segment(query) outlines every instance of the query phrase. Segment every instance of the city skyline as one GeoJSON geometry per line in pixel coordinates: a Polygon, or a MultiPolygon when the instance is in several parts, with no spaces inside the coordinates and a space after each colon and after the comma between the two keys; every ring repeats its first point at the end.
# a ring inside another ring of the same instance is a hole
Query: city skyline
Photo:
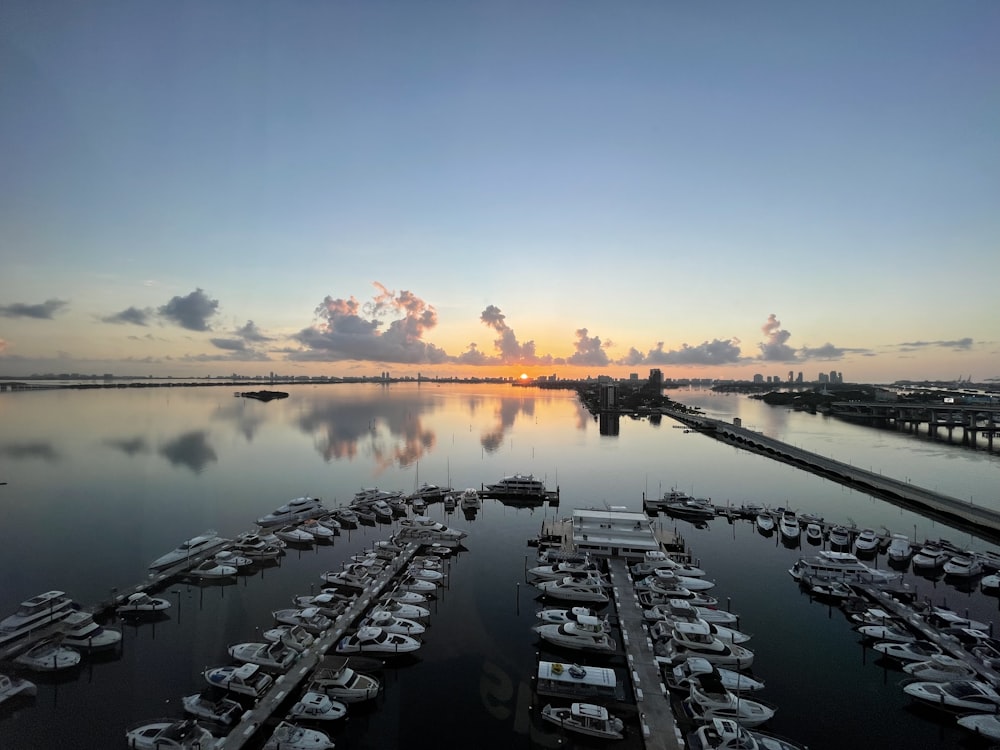
{"type": "Polygon", "coordinates": [[[1000,270],[997,166],[1000,7],[982,3],[885,3],[719,5],[559,3],[299,3],[139,4],[38,5],[19,0],[6,4],[0,29],[0,137],[5,154],[0,183],[0,377],[50,372],[157,374],[190,377],[222,372],[449,377],[622,377],[659,368],[667,379],[751,380],[755,374],[843,372],[849,382],[1000,380],[1000,346],[990,313],[1000,270]]]}

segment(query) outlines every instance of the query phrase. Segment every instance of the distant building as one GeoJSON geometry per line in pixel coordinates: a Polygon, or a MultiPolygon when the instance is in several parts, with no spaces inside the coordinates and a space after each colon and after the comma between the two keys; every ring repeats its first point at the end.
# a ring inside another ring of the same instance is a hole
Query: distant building
{"type": "Polygon", "coordinates": [[[803,383],[803,375],[802,371],[799,371],[796,378],[795,382],[800,384],[803,383]]]}
{"type": "Polygon", "coordinates": [[[757,373],[753,375],[753,383],[758,384],[762,384],[764,381],[764,376],[761,374],[757,373]]]}
{"type": "Polygon", "coordinates": [[[656,368],[650,370],[648,383],[650,387],[657,390],[661,390],[663,387],[663,374],[661,370],[656,368]]]}
{"type": "Polygon", "coordinates": [[[599,407],[600,411],[617,411],[619,402],[618,393],[618,385],[614,383],[601,383],[599,393],[599,407]]]}

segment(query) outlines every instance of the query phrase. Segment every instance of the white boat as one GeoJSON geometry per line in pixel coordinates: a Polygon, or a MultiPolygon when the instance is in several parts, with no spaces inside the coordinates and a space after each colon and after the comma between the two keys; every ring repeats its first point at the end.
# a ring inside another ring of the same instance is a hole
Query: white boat
{"type": "Polygon", "coordinates": [[[630,570],[634,577],[642,577],[650,574],[658,569],[664,568],[672,570],[677,574],[697,578],[705,576],[705,571],[689,563],[684,563],[674,559],[661,550],[650,550],[645,552],[642,561],[631,566],[630,570]]]}
{"type": "Polygon", "coordinates": [[[300,497],[292,500],[269,513],[257,519],[256,523],[264,528],[291,524],[328,513],[330,511],[322,505],[322,501],[318,498],[308,497],[300,497]]]}
{"type": "Polygon", "coordinates": [[[347,706],[339,701],[335,701],[324,693],[316,691],[307,691],[293,706],[289,711],[288,718],[294,720],[321,721],[328,721],[342,719],[347,713],[347,706]]]}
{"type": "Polygon", "coordinates": [[[214,697],[211,688],[208,692],[189,695],[182,697],[182,706],[186,712],[199,718],[225,725],[234,724],[244,712],[243,706],[235,700],[223,697],[219,698],[214,697]]]}
{"type": "Polygon", "coordinates": [[[263,632],[264,639],[270,642],[279,642],[299,652],[306,650],[315,641],[315,637],[304,628],[298,625],[282,625],[269,629],[263,632]]]}
{"type": "Polygon", "coordinates": [[[264,743],[263,750],[332,750],[335,745],[328,735],[322,731],[304,728],[287,721],[281,721],[275,728],[268,740],[264,743]]]}
{"type": "Polygon", "coordinates": [[[949,627],[953,627],[968,628],[981,631],[988,631],[990,627],[987,623],[967,618],[947,608],[934,606],[924,615],[924,619],[930,624],[938,628],[949,627]]]}
{"type": "Polygon", "coordinates": [[[116,611],[120,614],[136,615],[161,613],[171,607],[171,602],[164,598],[151,596],[145,592],[137,592],[130,595],[120,604],[116,607],[116,611]]]}
{"type": "Polygon", "coordinates": [[[795,512],[790,510],[784,510],[781,514],[778,525],[780,533],[783,539],[790,541],[796,541],[800,538],[801,530],[797,516],[795,512]]]}
{"type": "Polygon", "coordinates": [[[978,673],[972,665],[960,659],[948,655],[942,654],[923,661],[905,663],[901,669],[912,677],[920,681],[948,682],[958,680],[965,680],[976,679],[978,673]]]}
{"type": "Polygon", "coordinates": [[[337,535],[336,529],[326,525],[315,519],[308,519],[297,523],[299,529],[308,533],[317,541],[331,543],[337,535]]]}
{"type": "Polygon", "coordinates": [[[427,508],[427,501],[422,497],[414,497],[410,499],[410,506],[414,513],[423,514],[427,508]]]}
{"type": "Polygon", "coordinates": [[[606,653],[614,653],[617,649],[617,644],[609,635],[602,620],[596,617],[586,616],[581,616],[575,620],[560,624],[552,623],[541,624],[533,627],[534,632],[545,641],[568,648],[606,653]]]}
{"type": "Polygon", "coordinates": [[[671,516],[694,522],[703,522],[714,519],[716,515],[716,509],[707,499],[690,497],[683,493],[672,492],[665,493],[663,501],[656,502],[655,509],[660,510],[671,516]],[[669,494],[672,499],[667,499],[669,494]]]}
{"type": "Polygon", "coordinates": [[[718,599],[703,592],[692,592],[683,588],[669,594],[655,593],[649,590],[641,590],[636,592],[636,597],[641,607],[647,609],[660,604],[666,604],[672,599],[684,599],[696,607],[714,608],[719,605],[718,599]]]}
{"type": "Polygon", "coordinates": [[[91,613],[83,611],[72,611],[58,623],[62,634],[61,645],[78,649],[99,650],[117,646],[122,641],[122,634],[119,630],[98,624],[91,613]]]}
{"type": "Polygon", "coordinates": [[[755,727],[771,719],[776,714],[776,709],[760,701],[738,696],[723,685],[720,679],[716,679],[709,675],[689,682],[689,696],[683,702],[685,710],[692,718],[699,722],[706,722],[712,719],[729,719],[747,727],[755,727]]]}
{"type": "Polygon", "coordinates": [[[417,604],[409,604],[392,599],[390,596],[386,595],[379,600],[376,605],[379,609],[390,613],[396,616],[412,620],[416,620],[425,619],[430,617],[430,610],[417,604]]]}
{"type": "Polygon", "coordinates": [[[443,573],[430,567],[419,564],[412,564],[406,568],[407,574],[414,579],[428,581],[434,583],[442,581],[444,577],[443,573]]]}
{"type": "Polygon", "coordinates": [[[846,582],[839,580],[833,580],[821,578],[814,578],[807,576],[802,576],[799,583],[806,587],[810,595],[814,597],[838,600],[848,599],[856,594],[846,582]]]}
{"type": "Polygon", "coordinates": [[[343,589],[362,590],[372,584],[374,575],[381,571],[381,567],[375,566],[362,566],[356,567],[352,567],[338,571],[327,571],[320,576],[323,581],[332,586],[343,589]]]}
{"type": "Polygon", "coordinates": [[[495,483],[486,485],[485,490],[488,495],[522,497],[536,497],[543,498],[548,494],[544,482],[531,475],[515,474],[504,477],[495,483]]]}
{"type": "Polygon", "coordinates": [[[712,721],[699,727],[687,737],[687,747],[691,750],[805,750],[804,746],[798,745],[781,737],[746,728],[734,721],[727,719],[713,719],[712,721]]]}
{"type": "Polygon", "coordinates": [[[654,643],[654,657],[657,662],[673,666],[683,660],[693,656],[699,656],[718,666],[734,666],[738,669],[750,668],[754,659],[753,652],[742,646],[722,641],[711,634],[705,623],[697,623],[679,622],[674,625],[670,639],[660,639],[654,643]]]}
{"type": "Polygon", "coordinates": [[[931,570],[943,567],[944,563],[955,553],[933,542],[926,542],[912,558],[911,563],[914,569],[918,569],[931,570]]]}
{"type": "Polygon", "coordinates": [[[831,547],[845,548],[850,546],[850,531],[846,526],[840,525],[836,525],[830,528],[828,536],[831,547]]]}
{"type": "Polygon", "coordinates": [[[822,542],[823,536],[823,530],[821,525],[815,522],[811,522],[806,525],[806,536],[808,541],[814,544],[818,544],[822,542]]]}
{"type": "Polygon", "coordinates": [[[259,698],[266,693],[273,683],[273,677],[263,672],[259,666],[255,664],[246,663],[237,666],[231,665],[205,669],[204,676],[209,685],[252,697],[259,698]]]}
{"type": "Polygon", "coordinates": [[[899,564],[909,561],[913,553],[913,549],[907,536],[902,534],[894,533],[891,536],[887,552],[888,559],[892,562],[899,564]]]}
{"type": "Polygon", "coordinates": [[[425,630],[425,626],[410,619],[397,616],[385,610],[375,609],[359,621],[359,627],[377,627],[387,632],[415,636],[423,634],[425,630]]]}
{"type": "Polygon", "coordinates": [[[438,501],[443,499],[445,495],[453,492],[453,488],[445,486],[440,486],[428,483],[422,483],[408,498],[412,506],[415,501],[420,500],[425,503],[438,501]]]}
{"type": "Polygon", "coordinates": [[[689,657],[675,665],[667,672],[665,682],[668,688],[688,692],[691,683],[704,677],[718,680],[726,689],[736,692],[756,691],[764,688],[764,683],[743,673],[718,667],[702,657],[689,657]]]}
{"type": "Polygon", "coordinates": [[[761,512],[756,514],[755,521],[756,528],[763,534],[768,534],[772,533],[775,527],[775,522],[773,516],[767,512],[761,512]]]}
{"type": "Polygon", "coordinates": [[[676,618],[682,615],[693,616],[710,623],[726,625],[737,623],[739,619],[737,615],[720,609],[692,605],[688,600],[680,599],[669,599],[664,603],[654,605],[644,611],[643,615],[646,620],[652,621],[676,618]]]}
{"type": "Polygon", "coordinates": [[[375,698],[380,691],[381,685],[378,679],[371,675],[356,671],[349,666],[349,661],[345,659],[334,666],[327,666],[321,667],[314,672],[308,690],[321,692],[337,700],[348,704],[361,702],[375,698]]]}
{"type": "Polygon", "coordinates": [[[536,611],[536,617],[544,623],[554,623],[558,624],[573,621],[577,621],[581,616],[590,617],[598,617],[597,612],[592,608],[580,606],[576,606],[568,609],[564,608],[547,608],[536,611]]]}
{"type": "Polygon", "coordinates": [[[328,629],[332,625],[332,620],[319,612],[314,606],[301,609],[292,608],[273,611],[272,615],[277,623],[301,627],[312,634],[316,635],[328,629]]]}
{"type": "Polygon", "coordinates": [[[44,641],[32,647],[15,657],[13,662],[18,665],[34,671],[47,672],[61,671],[73,668],[79,665],[81,661],[81,655],[79,651],[59,644],[57,639],[44,641]]]}
{"type": "Polygon", "coordinates": [[[680,575],[674,570],[661,568],[654,571],[648,578],[653,578],[660,584],[665,583],[673,587],[681,587],[695,592],[708,590],[715,587],[715,583],[700,577],[692,577],[680,575]]]}
{"type": "Polygon", "coordinates": [[[902,662],[908,662],[923,661],[944,653],[940,646],[930,641],[918,640],[904,643],[886,641],[873,644],[872,648],[887,657],[902,662]]]}
{"type": "Polygon", "coordinates": [[[410,653],[417,651],[421,645],[420,641],[411,636],[388,632],[379,627],[366,626],[361,628],[352,634],[342,637],[335,647],[338,654],[369,653],[379,653],[391,655],[410,653]]]}
{"type": "Polygon", "coordinates": [[[995,573],[984,576],[980,581],[980,590],[985,593],[997,593],[1000,588],[1000,574],[995,573]]]}
{"type": "Polygon", "coordinates": [[[541,712],[542,718],[561,727],[566,730],[603,739],[624,739],[624,725],[621,719],[609,714],[605,707],[596,704],[576,702],[569,707],[554,707],[549,704],[543,707],[541,712]]]}
{"type": "Polygon", "coordinates": [[[32,682],[26,679],[18,677],[0,673],[0,704],[12,699],[19,695],[32,696],[37,695],[37,686],[32,682]]]}
{"type": "Polygon", "coordinates": [[[284,554],[284,543],[273,536],[274,542],[268,542],[258,534],[250,532],[245,532],[237,537],[234,541],[232,550],[238,554],[256,560],[273,560],[284,554]]]}
{"type": "Polygon", "coordinates": [[[193,720],[187,719],[161,719],[131,726],[125,734],[128,747],[137,750],[168,750],[172,749],[191,750],[208,750],[221,746],[222,740],[216,738],[206,729],[193,720]]]}
{"type": "Polygon", "coordinates": [[[202,562],[187,572],[187,575],[193,578],[204,579],[218,579],[231,578],[237,575],[238,571],[235,566],[220,563],[213,558],[211,558],[202,562]]]}
{"type": "Polygon", "coordinates": [[[463,540],[467,535],[466,531],[455,529],[424,515],[419,515],[400,520],[400,527],[397,538],[403,541],[408,541],[408,537],[414,532],[423,532],[438,540],[463,540]]]}
{"type": "Polygon", "coordinates": [[[376,487],[371,488],[363,488],[355,494],[352,504],[358,504],[369,505],[377,501],[381,501],[386,502],[391,499],[403,498],[403,492],[399,490],[390,491],[382,490],[376,487]]]}
{"type": "Polygon", "coordinates": [[[294,544],[302,546],[315,544],[316,539],[311,533],[295,525],[287,525],[276,529],[273,533],[280,540],[290,544],[294,544]]]}
{"type": "Polygon", "coordinates": [[[527,570],[526,577],[529,582],[540,580],[559,580],[567,576],[578,573],[599,572],[598,565],[586,556],[575,556],[574,558],[560,560],[548,565],[539,565],[527,570]]]}
{"type": "Polygon", "coordinates": [[[345,613],[356,598],[354,595],[346,596],[340,593],[338,589],[324,589],[322,593],[313,596],[305,595],[293,596],[292,603],[299,608],[315,608],[323,615],[331,619],[335,619],[345,613]]]}
{"type": "Polygon", "coordinates": [[[266,669],[277,671],[285,671],[292,665],[299,656],[299,652],[280,641],[263,643],[255,642],[240,643],[232,645],[228,648],[228,653],[237,661],[254,664],[266,669]]]}
{"type": "Polygon", "coordinates": [[[412,575],[405,575],[398,581],[397,588],[404,591],[409,591],[424,594],[431,594],[437,590],[437,583],[428,580],[424,580],[416,578],[412,575]]]}
{"type": "Polygon", "coordinates": [[[682,585],[675,579],[669,579],[651,576],[634,582],[634,588],[639,595],[646,593],[658,596],[665,599],[675,598],[682,599],[688,599],[698,596],[708,596],[702,592],[695,592],[682,585]]]}
{"type": "Polygon", "coordinates": [[[975,555],[954,555],[943,566],[943,570],[946,576],[957,578],[971,578],[982,574],[984,571],[982,562],[975,555]]]}
{"type": "Polygon", "coordinates": [[[191,538],[181,544],[173,550],[161,556],[149,564],[149,570],[157,571],[189,560],[224,544],[230,541],[221,537],[214,531],[206,531],[205,533],[191,538]]]}
{"type": "Polygon", "coordinates": [[[662,638],[668,639],[673,637],[673,627],[679,623],[697,623],[705,626],[710,634],[721,641],[732,644],[742,644],[750,640],[751,636],[740,631],[713,623],[709,623],[695,616],[690,617],[682,615],[677,617],[652,622],[649,627],[650,637],[655,641],[662,638]]]}
{"type": "Polygon", "coordinates": [[[800,558],[788,572],[798,581],[803,575],[815,579],[841,580],[846,582],[865,583],[889,583],[897,580],[901,577],[899,573],[872,568],[859,561],[853,553],[821,550],[814,557],[800,558]]]}
{"type": "Polygon", "coordinates": [[[368,505],[368,509],[374,514],[377,521],[383,523],[391,523],[394,515],[393,508],[389,501],[379,499],[372,502],[368,505]]]}
{"type": "Polygon", "coordinates": [[[857,629],[863,636],[869,638],[879,641],[886,641],[898,643],[910,643],[918,639],[915,633],[901,624],[870,624],[861,626],[857,629]]]}
{"type": "Polygon", "coordinates": [[[1000,740],[1000,715],[993,713],[972,713],[957,717],[957,724],[980,737],[995,740],[1000,740]]]}
{"type": "Polygon", "coordinates": [[[609,599],[605,584],[599,580],[587,579],[578,579],[574,577],[567,577],[558,581],[541,581],[533,585],[546,596],[569,601],[607,603],[609,599]]]}
{"type": "Polygon", "coordinates": [[[347,506],[341,506],[331,511],[330,515],[342,524],[342,526],[349,528],[356,528],[360,520],[355,510],[347,506]]]}
{"type": "Polygon", "coordinates": [[[995,713],[1000,711],[1000,695],[990,684],[976,680],[956,680],[949,682],[915,681],[904,685],[903,690],[906,694],[925,705],[932,706],[946,711],[965,712],[984,712],[995,713]]]}
{"type": "Polygon", "coordinates": [[[874,529],[870,528],[863,528],[858,534],[854,541],[854,551],[857,556],[869,556],[874,555],[877,551],[879,543],[879,539],[874,529]]]}
{"type": "Polygon", "coordinates": [[[459,507],[463,510],[479,510],[482,506],[482,502],[478,491],[474,488],[464,488],[459,496],[459,507]]]}
{"type": "Polygon", "coordinates": [[[221,565],[233,567],[237,569],[249,567],[254,564],[254,560],[250,557],[242,554],[234,550],[223,550],[215,554],[213,558],[215,562],[221,565]]]}
{"type": "Polygon", "coordinates": [[[38,628],[49,624],[63,618],[75,607],[75,603],[61,591],[52,590],[35,596],[21,602],[16,612],[0,621],[0,643],[20,637],[29,633],[38,628]]]}

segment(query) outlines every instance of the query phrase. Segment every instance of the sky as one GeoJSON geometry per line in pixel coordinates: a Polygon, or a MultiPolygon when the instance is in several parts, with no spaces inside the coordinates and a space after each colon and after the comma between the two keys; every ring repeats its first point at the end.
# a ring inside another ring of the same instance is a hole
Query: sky
{"type": "Polygon", "coordinates": [[[46,2],[7,0],[0,7],[0,377],[59,372],[192,376],[224,374],[484,376],[625,376],[660,368],[665,377],[736,379],[839,371],[849,383],[1000,378],[1000,3],[984,1],[563,2],[195,1],[46,2]]]}

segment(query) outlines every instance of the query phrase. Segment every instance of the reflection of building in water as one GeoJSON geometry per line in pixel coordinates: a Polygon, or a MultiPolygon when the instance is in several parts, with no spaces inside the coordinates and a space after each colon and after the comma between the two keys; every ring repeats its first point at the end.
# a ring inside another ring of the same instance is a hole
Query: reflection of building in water
{"type": "Polygon", "coordinates": [[[620,417],[618,413],[601,411],[599,415],[599,431],[602,436],[618,436],[620,427],[620,417]]]}

